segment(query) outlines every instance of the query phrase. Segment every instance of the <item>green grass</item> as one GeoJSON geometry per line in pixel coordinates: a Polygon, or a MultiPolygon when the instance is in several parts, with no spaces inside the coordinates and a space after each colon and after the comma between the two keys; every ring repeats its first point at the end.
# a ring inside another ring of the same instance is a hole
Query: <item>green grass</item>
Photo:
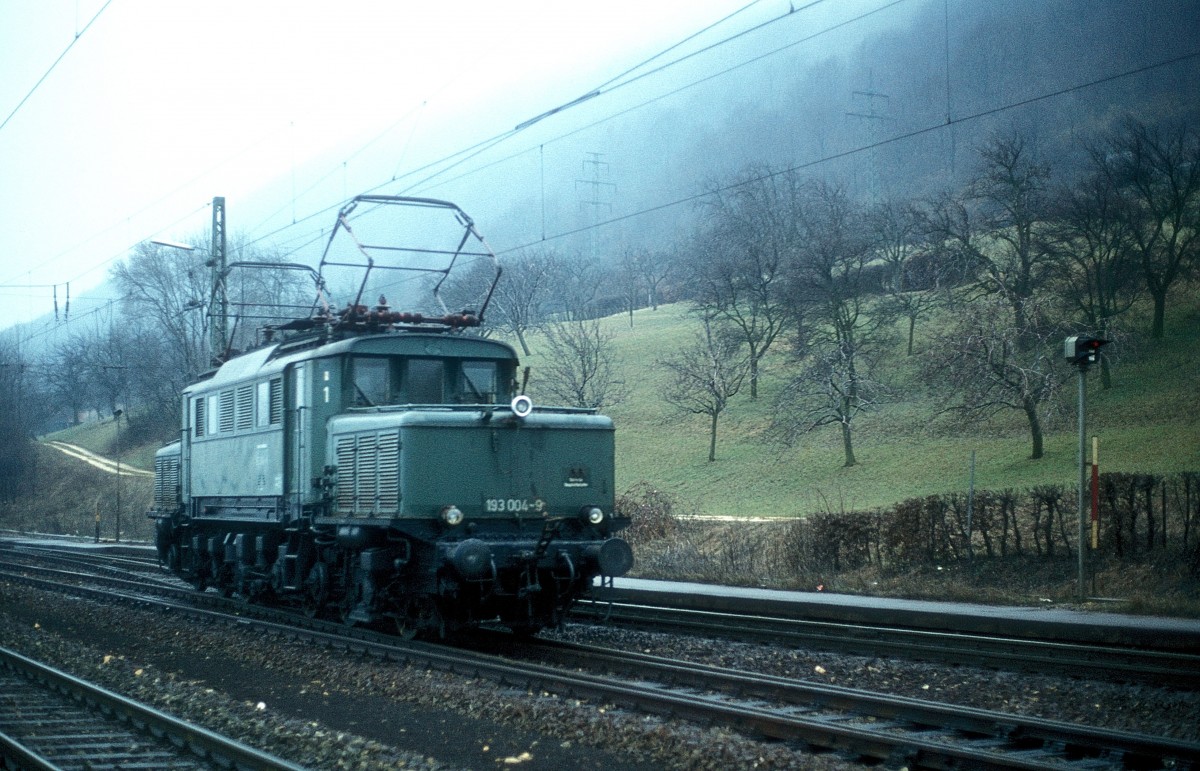
{"type": "MultiPolygon", "coordinates": [[[[605,319],[629,394],[624,401],[607,409],[617,425],[618,488],[625,489],[643,481],[676,496],[697,513],[718,516],[797,516],[823,509],[878,508],[909,497],[967,489],[974,450],[976,489],[1026,488],[1046,484],[1073,485],[1077,478],[1076,374],[1063,362],[1065,381],[1055,412],[1044,424],[1045,457],[1031,461],[1031,442],[1023,416],[1015,413],[1000,414],[987,425],[962,426],[939,414],[940,402],[915,382],[915,363],[903,355],[903,340],[897,336],[894,355],[885,365],[894,393],[890,401],[855,423],[856,467],[845,468],[839,429],[830,426],[805,436],[790,450],[763,441],[784,373],[784,357],[776,353],[767,359],[757,401],[751,401],[746,388],[720,420],[716,462],[708,463],[708,417],[676,414],[661,398],[664,375],[654,362],[690,341],[697,324],[680,304],[636,311],[632,328],[625,313],[605,319]]],[[[1172,306],[1167,338],[1154,344],[1146,340],[1124,341],[1113,367],[1113,389],[1102,391],[1098,367],[1088,374],[1088,436],[1100,436],[1102,470],[1164,473],[1200,470],[1200,419],[1194,406],[1200,390],[1200,354],[1195,343],[1200,329],[1200,304],[1193,299],[1172,306]]],[[[533,353],[525,362],[533,367],[530,390],[536,399],[540,337],[529,337],[533,353]]],[[[1149,326],[1142,318],[1132,321],[1139,330],[1149,326]]]]}
{"type": "MultiPolygon", "coordinates": [[[[115,421],[110,419],[97,422],[85,423],[52,433],[45,438],[77,445],[92,452],[110,457],[116,457],[117,427],[115,421]]],[[[135,468],[146,470],[152,470],[154,466],[154,454],[160,446],[153,444],[127,448],[120,454],[121,462],[135,468]]]]}
{"type": "MultiPolygon", "coordinates": [[[[646,482],[679,498],[685,509],[713,516],[797,516],[824,509],[859,509],[881,507],[909,497],[967,489],[974,450],[976,489],[1026,488],[1046,484],[1075,485],[1077,444],[1075,375],[1068,368],[1057,417],[1046,424],[1045,458],[1030,461],[1031,442],[1022,416],[1003,414],[986,426],[958,426],[938,414],[939,402],[914,382],[915,363],[903,355],[903,339],[895,340],[896,354],[885,365],[895,397],[855,423],[856,467],[844,468],[839,430],[832,426],[807,435],[789,450],[762,439],[784,375],[784,357],[775,353],[766,362],[758,401],[750,401],[747,388],[720,419],[716,462],[708,463],[708,418],[676,414],[660,397],[666,377],[655,361],[689,343],[698,324],[681,304],[637,311],[631,328],[626,313],[604,319],[629,393],[626,399],[606,410],[617,425],[618,490],[646,482]]],[[[1200,389],[1200,302],[1193,298],[1171,305],[1167,339],[1154,344],[1144,340],[1123,342],[1113,368],[1114,388],[1103,392],[1097,370],[1088,376],[1089,433],[1100,436],[1102,470],[1164,473],[1200,470],[1200,422],[1195,405],[1200,389]]],[[[53,437],[111,456],[116,428],[111,420],[58,432],[53,437]]],[[[538,401],[539,358],[543,340],[536,334],[530,336],[531,395],[538,401]]],[[[151,468],[155,446],[126,450],[122,460],[138,468],[151,468]]],[[[1148,328],[1143,319],[1136,319],[1136,329],[1148,328]]]]}

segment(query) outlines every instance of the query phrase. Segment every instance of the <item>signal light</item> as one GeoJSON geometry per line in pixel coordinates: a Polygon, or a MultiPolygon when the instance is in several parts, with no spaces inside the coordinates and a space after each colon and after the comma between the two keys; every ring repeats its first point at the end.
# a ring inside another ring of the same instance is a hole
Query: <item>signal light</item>
{"type": "Polygon", "coordinates": [[[1064,342],[1064,356],[1070,363],[1084,365],[1095,362],[1100,349],[1111,341],[1106,339],[1085,335],[1077,335],[1066,338],[1064,342]]]}

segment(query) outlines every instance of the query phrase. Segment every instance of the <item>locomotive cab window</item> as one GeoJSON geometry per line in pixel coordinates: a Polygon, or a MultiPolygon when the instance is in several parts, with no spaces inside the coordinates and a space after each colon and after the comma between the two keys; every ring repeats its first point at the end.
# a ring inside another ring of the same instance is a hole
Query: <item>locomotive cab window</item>
{"type": "Polygon", "coordinates": [[[354,357],[351,361],[351,403],[355,406],[376,406],[390,403],[390,362],[387,358],[371,357],[354,357]]]}
{"type": "Polygon", "coordinates": [[[406,402],[413,404],[439,404],[444,402],[444,362],[438,359],[408,359],[405,364],[404,392],[406,402]]]}
{"type": "Polygon", "coordinates": [[[498,363],[494,361],[463,361],[460,366],[457,387],[457,402],[465,404],[492,404],[496,402],[499,389],[498,363]]]}

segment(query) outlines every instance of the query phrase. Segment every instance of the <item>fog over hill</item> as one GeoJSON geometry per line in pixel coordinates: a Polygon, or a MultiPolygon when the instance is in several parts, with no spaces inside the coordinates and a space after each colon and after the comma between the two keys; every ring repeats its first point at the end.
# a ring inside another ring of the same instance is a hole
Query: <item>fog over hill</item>
{"type": "MultiPolygon", "coordinates": [[[[966,0],[910,0],[897,2],[851,2],[788,13],[786,4],[752,31],[720,28],[600,89],[594,95],[515,132],[505,140],[442,163],[398,165],[405,137],[391,136],[369,146],[297,167],[292,179],[265,180],[254,201],[230,210],[230,235],[293,260],[315,263],[339,201],[361,190],[440,197],[457,202],[473,217],[497,253],[509,254],[531,246],[608,260],[627,247],[665,249],[687,237],[696,227],[696,202],[707,187],[728,184],[734,174],[752,164],[773,170],[793,168],[844,184],[851,193],[865,200],[923,196],[962,185],[977,166],[976,148],[993,132],[1019,130],[1060,179],[1068,178],[1081,159],[1082,142],[1132,113],[1150,123],[1200,122],[1200,43],[1200,2],[1185,0],[1137,3],[1108,0],[1017,0],[1001,3],[966,0]],[[343,170],[329,181],[331,167],[343,170]]],[[[57,310],[10,331],[30,356],[80,325],[117,322],[105,309],[116,293],[105,287],[75,294],[67,317],[62,296],[57,310]]],[[[481,106],[479,124],[494,132],[488,114],[481,106]]]]}

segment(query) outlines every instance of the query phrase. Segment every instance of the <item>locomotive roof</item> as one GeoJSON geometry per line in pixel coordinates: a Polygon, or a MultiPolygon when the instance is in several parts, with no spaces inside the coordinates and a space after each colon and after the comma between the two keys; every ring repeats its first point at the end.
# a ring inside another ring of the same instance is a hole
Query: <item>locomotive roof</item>
{"type": "Polygon", "coordinates": [[[206,390],[282,372],[291,363],[348,354],[371,355],[395,355],[432,358],[479,358],[517,360],[517,355],[512,346],[500,341],[485,338],[439,333],[404,332],[355,336],[322,344],[299,347],[287,341],[257,349],[234,357],[225,362],[210,377],[189,386],[188,391],[202,385],[206,390]]]}

